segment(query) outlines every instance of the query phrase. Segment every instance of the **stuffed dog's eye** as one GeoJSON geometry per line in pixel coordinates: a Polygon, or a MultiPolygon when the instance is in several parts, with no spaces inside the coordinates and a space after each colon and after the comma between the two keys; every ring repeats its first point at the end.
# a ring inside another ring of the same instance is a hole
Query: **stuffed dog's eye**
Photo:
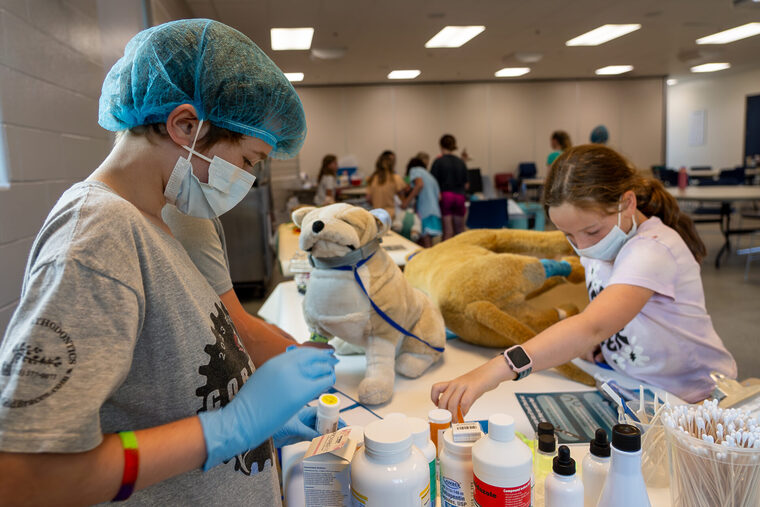
{"type": "Polygon", "coordinates": [[[352,245],[345,245],[352,251],[357,250],[355,249],[357,248],[352,245]]]}

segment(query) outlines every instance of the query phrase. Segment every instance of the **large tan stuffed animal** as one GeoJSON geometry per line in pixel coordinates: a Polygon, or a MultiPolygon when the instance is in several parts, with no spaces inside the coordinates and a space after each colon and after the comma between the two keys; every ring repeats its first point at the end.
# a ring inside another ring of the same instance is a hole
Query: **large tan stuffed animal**
{"type": "MultiPolygon", "coordinates": [[[[571,263],[572,271],[567,280],[576,284],[584,281],[584,271],[567,240],[561,232],[542,232],[504,229],[498,230],[481,229],[468,231],[413,256],[405,268],[405,275],[412,285],[430,295],[441,311],[447,327],[465,341],[479,345],[503,348],[523,343],[562,318],[579,313],[574,305],[543,308],[532,304],[529,300],[564,281],[560,277],[547,278],[539,258],[562,259],[571,263]]],[[[574,380],[593,385],[593,379],[574,365],[568,363],[557,368],[561,373],[574,380]]]]}
{"type": "Polygon", "coordinates": [[[445,343],[445,329],[442,316],[430,299],[420,291],[412,288],[386,251],[379,246],[379,241],[390,225],[390,218],[385,210],[373,210],[373,214],[361,208],[343,204],[335,204],[320,208],[300,208],[292,214],[293,222],[301,228],[300,247],[310,254],[313,268],[303,305],[305,320],[311,332],[328,338],[337,337],[365,349],[367,365],[365,376],[359,386],[359,398],[362,403],[375,404],[386,402],[392,397],[395,377],[394,370],[407,377],[416,378],[441,357],[445,343]],[[377,312],[379,307],[398,327],[392,325],[377,312]],[[404,335],[400,328],[420,339],[404,335]]]}

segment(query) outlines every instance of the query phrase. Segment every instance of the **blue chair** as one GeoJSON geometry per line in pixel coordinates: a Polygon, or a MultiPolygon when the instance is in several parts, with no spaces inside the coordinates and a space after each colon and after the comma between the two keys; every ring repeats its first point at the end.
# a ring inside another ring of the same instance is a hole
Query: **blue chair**
{"type": "Polygon", "coordinates": [[[469,229],[497,229],[507,227],[508,221],[507,198],[499,198],[497,199],[471,201],[467,217],[466,224],[469,229]]]}

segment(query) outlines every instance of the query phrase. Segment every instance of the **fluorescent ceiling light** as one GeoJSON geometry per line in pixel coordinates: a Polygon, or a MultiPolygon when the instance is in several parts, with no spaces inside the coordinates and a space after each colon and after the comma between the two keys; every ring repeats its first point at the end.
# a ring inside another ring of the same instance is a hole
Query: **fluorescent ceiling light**
{"type": "Polygon", "coordinates": [[[284,74],[289,81],[294,82],[302,81],[304,78],[304,73],[300,72],[294,72],[292,73],[284,73],[284,74]]]}
{"type": "Polygon", "coordinates": [[[460,47],[485,30],[485,26],[446,26],[428,41],[425,45],[426,48],[451,48],[460,47]]]}
{"type": "Polygon", "coordinates": [[[421,71],[419,70],[394,70],[387,75],[388,79],[413,79],[420,75],[421,71]]]}
{"type": "Polygon", "coordinates": [[[506,68],[502,68],[494,74],[497,77],[516,77],[524,75],[530,72],[531,69],[527,67],[510,67],[506,68]]]}
{"type": "Polygon", "coordinates": [[[666,84],[669,86],[673,86],[677,84],[679,80],[672,78],[666,80],[666,84]]]}
{"type": "Polygon", "coordinates": [[[611,65],[594,70],[596,75],[615,75],[624,73],[629,72],[633,70],[633,65],[611,65]]]}
{"type": "Polygon", "coordinates": [[[760,34],[760,22],[753,22],[707,36],[695,40],[697,44],[725,44],[760,34]]]}
{"type": "Polygon", "coordinates": [[[270,30],[271,38],[271,46],[272,50],[306,50],[310,49],[314,32],[314,28],[273,28],[270,30]]]}
{"type": "Polygon", "coordinates": [[[595,46],[599,45],[637,30],[641,28],[641,24],[606,24],[565,42],[566,46],[595,46]]]}
{"type": "Polygon", "coordinates": [[[700,73],[709,72],[713,72],[727,69],[731,67],[730,63],[721,62],[723,63],[708,63],[700,65],[694,66],[690,68],[691,72],[700,73]]]}

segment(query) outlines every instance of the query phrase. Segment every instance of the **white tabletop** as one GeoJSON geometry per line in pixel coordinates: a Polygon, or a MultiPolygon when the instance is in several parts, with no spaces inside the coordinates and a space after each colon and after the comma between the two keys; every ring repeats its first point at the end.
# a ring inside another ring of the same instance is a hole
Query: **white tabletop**
{"type": "Polygon", "coordinates": [[[667,188],[668,192],[672,194],[676,199],[683,200],[716,201],[720,202],[733,201],[745,201],[760,200],[760,186],[748,186],[744,185],[730,186],[689,186],[682,190],[675,187],[671,187],[667,188]]]}
{"type": "MultiPolygon", "coordinates": [[[[392,412],[401,412],[407,415],[426,419],[430,409],[435,408],[430,398],[430,387],[438,381],[449,380],[478,366],[495,355],[495,350],[476,346],[457,340],[449,340],[442,359],[418,379],[410,379],[397,375],[393,399],[386,404],[372,407],[375,412],[382,416],[392,412]]],[[[494,390],[483,395],[473,406],[467,416],[468,421],[486,419],[493,413],[502,412],[514,416],[516,429],[530,438],[534,434],[531,424],[519,404],[514,392],[543,392],[588,391],[594,389],[565,378],[555,371],[551,370],[532,374],[519,382],[506,382],[494,390]]],[[[301,342],[308,340],[309,333],[302,314],[302,296],[298,293],[294,282],[288,281],[278,285],[259,311],[259,316],[285,330],[301,342]]],[[[358,386],[364,375],[366,361],[363,355],[350,356],[339,356],[339,362],[336,367],[337,380],[335,388],[358,400],[358,386]]],[[[576,364],[591,374],[606,378],[615,378],[623,386],[637,387],[640,382],[577,359],[576,364]]],[[[669,490],[665,488],[651,488],[648,493],[653,507],[670,505],[669,490]]],[[[579,463],[588,451],[588,444],[570,446],[573,457],[579,463]]],[[[647,386],[659,393],[664,396],[663,390],[647,386]]]]}
{"type": "MultiPolygon", "coordinates": [[[[293,223],[281,224],[278,228],[278,258],[284,278],[293,277],[293,273],[290,269],[290,261],[296,253],[300,251],[298,244],[299,238],[299,234],[293,223]]],[[[382,237],[382,246],[398,266],[405,266],[408,255],[422,248],[421,246],[392,231],[390,231],[382,237]]]]}

